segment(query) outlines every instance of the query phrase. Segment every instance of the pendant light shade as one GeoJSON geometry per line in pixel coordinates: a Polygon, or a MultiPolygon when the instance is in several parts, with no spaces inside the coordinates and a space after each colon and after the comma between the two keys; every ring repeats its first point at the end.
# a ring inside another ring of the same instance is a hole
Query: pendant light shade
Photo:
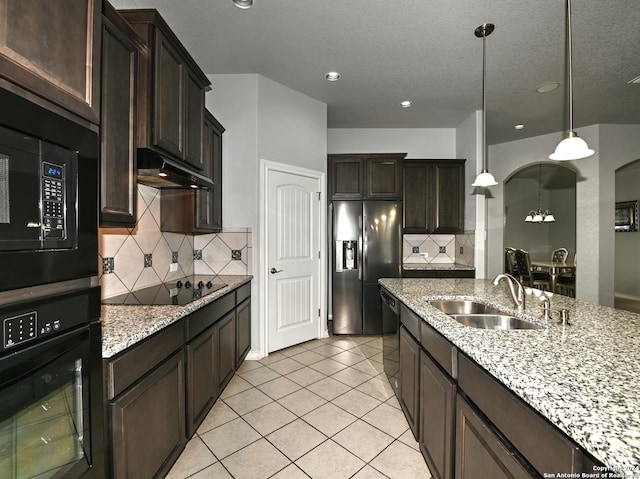
{"type": "Polygon", "coordinates": [[[566,25],[567,47],[567,69],[568,101],[568,109],[569,127],[565,138],[557,146],[554,152],[548,157],[552,160],[561,161],[575,160],[585,158],[594,154],[594,150],[590,149],[585,141],[579,138],[573,127],[573,96],[572,73],[572,39],[571,16],[571,0],[567,0],[566,5],[566,25]]]}
{"type": "Polygon", "coordinates": [[[233,3],[239,8],[244,9],[248,9],[252,7],[253,5],[253,0],[233,0],[233,3]]]}
{"type": "Polygon", "coordinates": [[[498,184],[492,174],[488,171],[487,162],[486,122],[486,37],[494,31],[495,26],[489,22],[476,28],[474,32],[475,36],[483,39],[483,66],[482,89],[482,111],[483,115],[482,126],[482,162],[483,168],[481,172],[477,177],[472,186],[477,187],[484,187],[493,186],[498,184]]]}

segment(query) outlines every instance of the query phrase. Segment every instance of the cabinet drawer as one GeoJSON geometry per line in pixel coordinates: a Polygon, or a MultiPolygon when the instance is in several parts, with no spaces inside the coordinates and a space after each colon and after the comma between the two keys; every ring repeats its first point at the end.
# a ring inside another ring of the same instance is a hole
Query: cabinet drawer
{"type": "Polygon", "coordinates": [[[451,377],[456,378],[458,374],[457,367],[457,348],[444,337],[428,324],[422,324],[421,333],[421,342],[422,346],[451,377]]]}
{"type": "Polygon", "coordinates": [[[580,449],[544,418],[465,355],[459,354],[459,387],[515,447],[539,473],[558,471],[577,473],[582,469],[583,456],[580,449]]]}
{"type": "Polygon", "coordinates": [[[175,351],[184,345],[184,324],[181,320],[155,334],[141,343],[127,350],[117,357],[107,362],[105,366],[105,378],[107,399],[112,399],[123,391],[175,351]]]}
{"type": "Polygon", "coordinates": [[[195,311],[188,316],[188,331],[187,335],[189,340],[193,338],[220,319],[228,312],[234,308],[236,304],[235,295],[233,291],[209,304],[195,311]]]}
{"type": "Polygon", "coordinates": [[[237,289],[236,296],[236,304],[240,303],[251,295],[251,283],[247,283],[237,289]]]}
{"type": "Polygon", "coordinates": [[[400,321],[405,327],[410,334],[418,341],[420,337],[420,331],[422,320],[420,317],[402,303],[401,302],[400,321]]]}

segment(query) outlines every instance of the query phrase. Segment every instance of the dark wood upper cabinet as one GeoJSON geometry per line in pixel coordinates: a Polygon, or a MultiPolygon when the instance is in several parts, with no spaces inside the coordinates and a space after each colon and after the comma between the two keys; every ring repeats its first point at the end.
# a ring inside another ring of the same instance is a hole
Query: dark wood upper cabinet
{"type": "Polygon", "coordinates": [[[203,170],[203,148],[204,94],[211,83],[160,15],[155,9],[119,10],[149,49],[149,54],[141,56],[141,63],[138,93],[138,147],[151,147],[179,160],[184,161],[196,169],[203,170]]]}
{"type": "Polygon", "coordinates": [[[225,130],[210,112],[206,111],[204,126],[204,138],[203,169],[205,174],[211,177],[214,183],[214,189],[187,190],[183,189],[166,189],[161,192],[161,231],[188,234],[202,234],[218,232],[222,231],[222,136],[225,130]]]}
{"type": "Polygon", "coordinates": [[[407,153],[373,154],[334,154],[328,155],[331,198],[336,200],[353,199],[400,199],[402,195],[402,162],[407,153]]]}
{"type": "Polygon", "coordinates": [[[75,120],[83,119],[92,124],[98,124],[100,119],[100,60],[102,0],[58,0],[54,2],[45,0],[18,1],[0,0],[0,17],[2,21],[2,34],[0,38],[0,85],[34,101],[49,109],[75,120]]]}
{"type": "Polygon", "coordinates": [[[100,217],[100,226],[134,227],[136,222],[136,195],[137,189],[136,178],[136,124],[134,120],[137,106],[137,96],[136,83],[139,52],[147,49],[124,19],[105,1],[103,7],[103,13],[101,119],[100,217]]]}
{"type": "Polygon", "coordinates": [[[404,160],[403,209],[404,213],[403,232],[424,234],[429,233],[462,233],[464,229],[464,160],[412,160],[404,160]]]}

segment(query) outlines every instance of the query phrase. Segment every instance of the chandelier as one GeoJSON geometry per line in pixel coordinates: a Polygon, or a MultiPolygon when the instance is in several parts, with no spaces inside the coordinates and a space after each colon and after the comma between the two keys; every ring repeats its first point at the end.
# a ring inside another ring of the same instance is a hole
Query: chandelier
{"type": "Polygon", "coordinates": [[[541,224],[539,223],[547,223],[554,222],[555,218],[552,213],[548,210],[542,210],[541,205],[541,179],[542,163],[540,163],[539,166],[538,197],[538,210],[531,210],[525,218],[525,222],[541,224]]]}

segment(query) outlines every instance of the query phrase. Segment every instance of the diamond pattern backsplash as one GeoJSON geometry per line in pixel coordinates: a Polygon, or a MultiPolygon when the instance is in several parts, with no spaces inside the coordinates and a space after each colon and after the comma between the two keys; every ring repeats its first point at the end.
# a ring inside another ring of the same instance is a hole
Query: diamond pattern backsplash
{"type": "Polygon", "coordinates": [[[138,221],[135,228],[101,228],[99,232],[99,251],[100,283],[102,287],[102,297],[105,298],[194,274],[210,274],[243,275],[251,274],[251,263],[252,237],[251,228],[224,228],[222,233],[202,235],[188,235],[160,232],[160,190],[143,185],[138,185],[137,206],[138,221]],[[238,250],[242,251],[241,260],[231,260],[231,250],[238,250]],[[170,272],[170,263],[178,263],[177,271],[170,272]],[[199,250],[202,259],[194,259],[195,252],[199,250]]]}
{"type": "Polygon", "coordinates": [[[424,264],[457,264],[474,266],[474,234],[448,235],[429,235],[407,234],[403,236],[403,263],[424,264]]]}

